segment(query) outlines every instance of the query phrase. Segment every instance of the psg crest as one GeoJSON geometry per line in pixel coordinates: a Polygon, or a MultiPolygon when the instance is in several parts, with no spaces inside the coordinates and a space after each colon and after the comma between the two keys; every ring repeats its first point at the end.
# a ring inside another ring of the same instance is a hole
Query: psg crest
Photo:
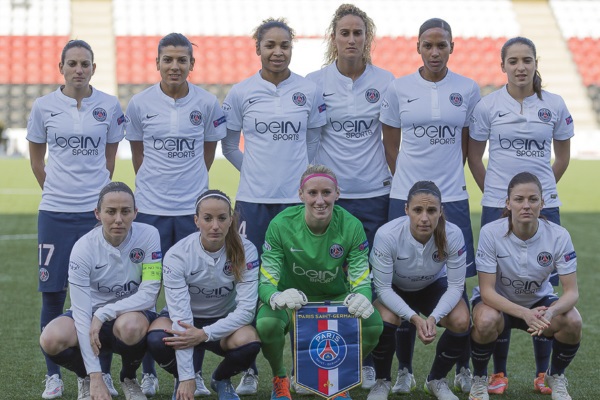
{"type": "Polygon", "coordinates": [[[294,312],[294,324],[295,328],[294,345],[295,374],[297,383],[301,386],[324,398],[329,399],[361,383],[362,356],[361,351],[361,328],[360,319],[353,317],[345,306],[332,306],[314,303],[309,304],[294,312]]]}

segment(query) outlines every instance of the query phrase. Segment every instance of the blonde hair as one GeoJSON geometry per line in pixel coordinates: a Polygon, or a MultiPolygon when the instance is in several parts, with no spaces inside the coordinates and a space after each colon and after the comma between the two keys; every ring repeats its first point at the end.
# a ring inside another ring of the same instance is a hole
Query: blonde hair
{"type": "Polygon", "coordinates": [[[323,165],[309,165],[305,171],[302,175],[300,181],[300,188],[302,189],[303,184],[304,184],[306,179],[311,175],[317,174],[320,175],[329,175],[332,179],[332,180],[338,188],[337,182],[337,178],[334,172],[329,168],[323,165]]]}
{"type": "Polygon", "coordinates": [[[371,51],[376,32],[376,28],[373,21],[364,11],[352,4],[341,4],[334,13],[331,23],[326,32],[327,49],[325,56],[325,64],[330,64],[336,61],[338,57],[338,52],[335,40],[336,31],[339,20],[348,15],[352,15],[361,18],[365,25],[365,46],[363,54],[363,61],[365,64],[372,64],[371,55],[371,51]]]}

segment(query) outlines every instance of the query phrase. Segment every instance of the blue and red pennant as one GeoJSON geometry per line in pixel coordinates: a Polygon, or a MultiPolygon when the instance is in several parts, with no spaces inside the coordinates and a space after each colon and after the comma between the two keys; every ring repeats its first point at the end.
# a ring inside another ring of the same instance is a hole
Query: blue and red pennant
{"type": "Polygon", "coordinates": [[[345,306],[331,306],[320,304],[309,304],[294,313],[294,356],[295,364],[294,368],[297,384],[325,398],[329,399],[360,384],[361,380],[362,357],[361,350],[361,326],[360,319],[353,317],[345,306]]]}

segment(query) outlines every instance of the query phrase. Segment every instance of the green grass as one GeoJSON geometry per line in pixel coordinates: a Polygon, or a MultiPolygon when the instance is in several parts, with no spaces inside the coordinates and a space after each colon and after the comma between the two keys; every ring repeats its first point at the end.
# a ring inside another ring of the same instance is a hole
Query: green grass
{"type": "MultiPolygon", "coordinates": [[[[0,303],[3,307],[0,321],[0,399],[40,399],[45,365],[38,347],[40,299],[37,289],[36,212],[41,193],[26,159],[0,159],[0,235],[0,303]],[[17,237],[12,235],[31,235],[17,237]]],[[[598,227],[600,223],[600,161],[585,161],[573,160],[559,187],[559,192],[564,205],[561,209],[562,224],[570,231],[578,254],[580,298],[578,306],[584,320],[583,343],[578,355],[567,371],[570,393],[574,399],[594,399],[598,397],[593,386],[598,368],[596,363],[600,356],[600,317],[594,304],[600,288],[600,274],[596,273],[597,258],[596,247],[599,241],[598,227]]],[[[532,393],[532,383],[534,368],[531,341],[524,332],[513,331],[508,367],[510,378],[510,386],[506,395],[498,399],[550,399],[532,393]]],[[[219,188],[234,197],[240,175],[226,160],[216,160],[211,172],[211,188],[219,188]]],[[[432,399],[422,392],[423,380],[431,364],[435,345],[425,346],[418,342],[415,349],[414,367],[418,385],[417,391],[409,396],[391,398],[432,399]]],[[[268,399],[270,395],[270,369],[260,354],[257,360],[260,371],[259,394],[250,399],[268,399]]],[[[480,193],[467,172],[474,232],[479,232],[480,193]]],[[[118,161],[114,178],[134,186],[134,177],[130,161],[118,161]]],[[[173,379],[159,368],[160,394],[154,399],[165,400],[170,399],[173,379]]],[[[64,399],[75,399],[77,390],[74,373],[64,372],[66,388],[64,399]]],[[[204,368],[207,381],[219,358],[208,353],[204,368]]],[[[352,391],[353,399],[366,399],[366,392],[358,389],[352,391]]],[[[113,363],[113,376],[117,377],[120,363],[117,355],[113,363]]],[[[470,288],[476,283],[472,277],[468,283],[470,288]]],[[[158,307],[164,306],[164,299],[160,297],[158,307]]],[[[289,352],[285,352],[290,366],[289,352]]],[[[317,399],[310,396],[301,398],[317,399]]]]}

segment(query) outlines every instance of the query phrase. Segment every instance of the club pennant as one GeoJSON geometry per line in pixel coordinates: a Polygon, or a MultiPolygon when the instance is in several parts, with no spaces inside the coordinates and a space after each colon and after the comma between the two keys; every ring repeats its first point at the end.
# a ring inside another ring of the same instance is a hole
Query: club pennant
{"type": "Polygon", "coordinates": [[[294,368],[297,384],[324,398],[329,399],[360,384],[361,380],[362,357],[361,346],[361,320],[351,315],[346,306],[333,306],[314,303],[306,305],[294,312],[294,356],[295,364],[294,368]]]}

